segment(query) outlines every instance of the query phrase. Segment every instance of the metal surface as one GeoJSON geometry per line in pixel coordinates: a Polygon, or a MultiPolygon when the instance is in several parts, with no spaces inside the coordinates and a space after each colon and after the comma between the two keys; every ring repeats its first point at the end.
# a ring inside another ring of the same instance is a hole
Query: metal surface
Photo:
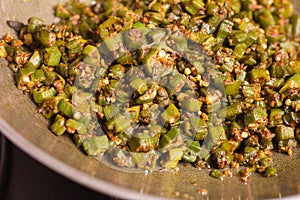
{"type": "Polygon", "coordinates": [[[2,136],[0,132],[0,199],[3,199],[6,194],[7,190],[7,184],[9,180],[10,170],[9,172],[10,162],[10,150],[11,150],[8,144],[8,142],[3,135],[2,136]]]}
{"type": "MultiPolygon", "coordinates": [[[[40,115],[35,112],[36,107],[32,101],[15,88],[13,76],[4,60],[0,60],[0,129],[2,133],[16,145],[31,156],[51,169],[72,180],[82,185],[97,191],[116,197],[126,199],[162,199],[166,198],[193,199],[240,199],[255,199],[278,198],[296,195],[292,198],[300,198],[300,153],[298,150],[292,157],[281,154],[276,154],[275,158],[278,165],[278,177],[266,178],[259,175],[254,175],[247,184],[242,183],[238,177],[226,178],[222,181],[210,177],[205,169],[200,171],[190,166],[185,166],[181,165],[179,172],[156,172],[148,175],[142,174],[121,172],[99,162],[95,159],[87,156],[73,144],[72,140],[67,135],[58,137],[51,133],[48,129],[48,122],[40,115]],[[208,195],[201,195],[198,191],[201,189],[208,189],[208,195]]],[[[52,7],[60,1],[56,0],[48,1],[26,0],[16,0],[12,1],[0,0],[0,27],[1,35],[9,30],[5,23],[6,20],[14,20],[26,22],[27,18],[31,16],[37,16],[42,18],[48,23],[53,22],[52,7]]]]}

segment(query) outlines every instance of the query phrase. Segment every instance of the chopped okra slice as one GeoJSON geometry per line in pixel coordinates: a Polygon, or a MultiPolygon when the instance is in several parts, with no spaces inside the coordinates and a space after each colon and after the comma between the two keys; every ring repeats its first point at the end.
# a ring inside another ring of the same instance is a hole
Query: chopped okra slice
{"type": "Polygon", "coordinates": [[[187,110],[185,111],[195,112],[199,112],[201,109],[201,105],[202,107],[203,102],[198,100],[199,99],[194,98],[189,96],[190,97],[185,97],[182,103],[182,109],[187,110]]]}
{"type": "Polygon", "coordinates": [[[240,143],[239,142],[231,141],[226,141],[222,142],[222,143],[220,147],[228,153],[233,153],[240,145],[240,143]]]}
{"type": "Polygon", "coordinates": [[[175,94],[179,92],[180,92],[180,91],[183,87],[185,85],[186,81],[183,75],[179,74],[176,74],[170,81],[167,88],[171,93],[171,94],[175,94]]]}
{"type": "Polygon", "coordinates": [[[58,114],[59,115],[56,115],[54,122],[51,126],[50,128],[52,132],[53,132],[57,135],[62,135],[66,130],[65,123],[66,121],[64,117],[58,114]]]}
{"type": "Polygon", "coordinates": [[[247,113],[244,116],[244,122],[246,126],[249,126],[250,124],[258,122],[260,120],[264,120],[268,115],[264,108],[262,107],[257,107],[251,110],[247,113]]]}
{"type": "Polygon", "coordinates": [[[39,51],[37,50],[36,49],[26,64],[26,66],[30,66],[35,68],[36,69],[40,67],[42,63],[43,59],[43,58],[39,51]]]}
{"type": "Polygon", "coordinates": [[[232,31],[233,23],[234,22],[227,20],[225,20],[221,22],[219,29],[217,33],[217,37],[219,42],[223,42],[232,31]]]}
{"type": "Polygon", "coordinates": [[[105,44],[107,49],[111,52],[115,51],[121,48],[123,41],[122,34],[118,34],[114,37],[110,38],[104,40],[104,44],[105,44]]]}
{"type": "Polygon", "coordinates": [[[124,42],[125,44],[128,49],[131,50],[139,49],[143,44],[145,41],[145,34],[143,29],[139,30],[140,29],[132,29],[130,30],[129,30],[124,33],[123,32],[124,42]]]}
{"type": "Polygon", "coordinates": [[[44,81],[46,78],[46,76],[43,69],[37,69],[37,71],[36,69],[32,75],[31,73],[30,79],[35,82],[39,82],[39,83],[44,81]]]}
{"type": "Polygon", "coordinates": [[[49,88],[46,86],[44,86],[38,89],[33,91],[32,96],[33,94],[33,98],[35,102],[36,103],[43,103],[45,99],[49,98],[53,98],[56,94],[57,93],[54,87],[49,88]]]}
{"type": "Polygon", "coordinates": [[[131,120],[125,116],[123,116],[120,114],[119,114],[113,118],[114,124],[115,129],[114,129],[116,133],[118,133],[124,131],[131,126],[131,120]]]}
{"type": "Polygon", "coordinates": [[[180,119],[180,114],[181,116],[180,112],[174,104],[170,104],[167,108],[161,115],[162,119],[167,123],[172,124],[176,122],[180,119]]]}
{"type": "Polygon", "coordinates": [[[137,78],[135,79],[130,82],[130,86],[135,90],[141,95],[145,93],[147,90],[148,89],[146,81],[140,78],[137,78]]]}
{"type": "Polygon", "coordinates": [[[159,147],[161,148],[165,148],[177,139],[177,138],[180,134],[180,130],[176,128],[172,128],[172,129],[162,136],[162,137],[159,142],[159,147]]]}
{"type": "Polygon", "coordinates": [[[59,103],[57,107],[58,107],[59,112],[68,117],[72,117],[73,116],[74,108],[70,102],[65,99],[62,99],[59,103]]]}
{"type": "Polygon", "coordinates": [[[82,144],[83,148],[88,155],[95,156],[104,153],[109,147],[109,141],[107,136],[105,135],[101,135],[103,136],[94,136],[87,138],[83,139],[83,140],[82,144]]]}
{"type": "Polygon", "coordinates": [[[279,141],[282,140],[293,139],[295,138],[294,133],[294,129],[292,127],[288,127],[284,125],[280,125],[275,128],[275,131],[276,137],[279,141]]]}
{"type": "Polygon", "coordinates": [[[289,139],[283,140],[280,140],[278,143],[278,148],[279,152],[285,152],[290,155],[294,154],[293,153],[293,151],[296,147],[297,145],[297,140],[293,138],[289,139]]]}
{"type": "Polygon", "coordinates": [[[210,172],[210,176],[214,178],[221,179],[223,175],[224,174],[220,171],[221,170],[215,169],[210,172]]]}
{"type": "Polygon", "coordinates": [[[244,43],[240,43],[242,44],[237,44],[234,49],[233,55],[239,60],[242,58],[246,51],[247,47],[248,46],[244,43]]]}
{"type": "Polygon", "coordinates": [[[69,18],[71,14],[70,13],[64,6],[65,5],[59,4],[55,7],[55,14],[56,16],[61,18],[62,19],[67,19],[69,18]]]}
{"type": "Polygon", "coordinates": [[[153,101],[155,98],[157,94],[158,86],[157,84],[152,84],[152,86],[142,95],[137,98],[136,103],[141,104],[146,103],[153,102],[153,101]]]}
{"type": "Polygon", "coordinates": [[[217,112],[219,117],[224,118],[224,117],[227,118],[233,117],[235,116],[243,113],[242,106],[242,104],[240,103],[233,103],[232,105],[226,106],[226,107],[221,109],[217,112]]]}
{"type": "Polygon", "coordinates": [[[188,1],[184,1],[184,7],[187,11],[188,12],[192,15],[196,15],[200,10],[200,9],[204,8],[205,4],[203,1],[204,0],[190,0],[188,1]]]}
{"type": "Polygon", "coordinates": [[[146,153],[142,152],[137,152],[139,153],[134,152],[130,152],[130,156],[131,155],[133,160],[136,164],[139,170],[140,169],[152,171],[155,169],[156,165],[156,164],[158,157],[157,153],[151,151],[146,153]]]}
{"type": "Polygon", "coordinates": [[[286,90],[295,89],[299,89],[300,87],[300,74],[296,73],[298,74],[296,74],[289,78],[281,89],[280,89],[279,93],[281,93],[281,94],[285,92],[286,90]]]}
{"type": "Polygon", "coordinates": [[[259,82],[261,80],[265,81],[269,81],[270,79],[270,75],[268,70],[266,69],[258,68],[256,69],[252,69],[250,73],[250,79],[252,83],[259,82]]]}
{"type": "Polygon", "coordinates": [[[37,33],[39,41],[42,45],[46,47],[50,47],[54,46],[54,45],[56,41],[56,34],[54,32],[46,30],[42,30],[38,32],[37,33]]]}
{"type": "Polygon", "coordinates": [[[282,118],[284,114],[284,111],[282,109],[276,108],[274,108],[270,110],[269,119],[269,125],[270,127],[274,127],[283,123],[283,118],[282,118]]]}
{"type": "Polygon", "coordinates": [[[241,83],[242,82],[238,80],[236,81],[225,85],[225,89],[226,95],[234,95],[238,93],[240,88],[241,83]]]}
{"type": "Polygon", "coordinates": [[[172,35],[170,39],[173,40],[176,46],[176,50],[180,52],[184,52],[188,50],[188,40],[185,38],[180,36],[172,35]]]}
{"type": "Polygon", "coordinates": [[[0,41],[0,58],[6,58],[8,54],[7,53],[5,46],[6,46],[5,43],[0,41]]]}
{"type": "Polygon", "coordinates": [[[84,58],[84,62],[88,64],[95,65],[93,66],[98,66],[100,65],[100,61],[101,57],[99,52],[97,48],[97,47],[90,45],[88,45],[83,49],[82,54],[84,58]]]}
{"type": "Polygon", "coordinates": [[[98,33],[101,38],[101,39],[105,40],[106,38],[110,36],[110,32],[113,28],[113,26],[118,24],[119,22],[120,24],[121,19],[117,17],[113,16],[111,17],[105,21],[99,26],[98,33]]]}
{"type": "Polygon", "coordinates": [[[44,52],[43,56],[44,64],[48,66],[53,66],[55,67],[59,65],[61,58],[62,54],[58,48],[56,47],[49,47],[45,49],[44,52]]]}
{"type": "Polygon", "coordinates": [[[212,152],[212,161],[217,165],[219,169],[223,169],[227,167],[231,164],[232,160],[232,156],[231,154],[226,152],[225,150],[221,148],[218,148],[212,152]]]}
{"type": "Polygon", "coordinates": [[[184,152],[183,159],[191,163],[194,162],[195,162],[199,152],[200,152],[200,143],[197,141],[195,141],[189,140],[187,144],[187,148],[184,152]]]}
{"type": "Polygon", "coordinates": [[[147,152],[155,148],[158,144],[159,140],[159,134],[153,135],[149,132],[143,132],[141,133],[137,133],[133,135],[131,139],[128,143],[130,149],[134,152],[147,152]]]}
{"type": "Polygon", "coordinates": [[[134,167],[136,162],[135,161],[131,155],[133,153],[130,153],[127,151],[117,146],[113,149],[112,156],[113,157],[112,159],[114,163],[118,166],[122,167],[126,167],[130,168],[134,167]]]}
{"type": "Polygon", "coordinates": [[[165,160],[161,161],[161,163],[160,163],[162,167],[169,169],[173,169],[173,168],[177,167],[178,162],[182,159],[183,155],[183,148],[180,148],[176,147],[178,148],[173,148],[169,150],[166,154],[167,154],[165,160]]]}
{"type": "Polygon", "coordinates": [[[194,132],[195,136],[194,140],[199,141],[199,140],[201,141],[205,139],[208,133],[208,126],[206,122],[201,118],[196,116],[192,116],[190,119],[190,123],[192,127],[192,131],[194,132]]]}
{"type": "Polygon", "coordinates": [[[30,66],[26,66],[28,67],[25,67],[20,70],[19,71],[16,77],[16,83],[18,88],[22,90],[26,89],[26,85],[30,84],[30,80],[29,76],[34,73],[35,70],[34,67],[30,66]]]}
{"type": "Polygon", "coordinates": [[[284,40],[285,34],[285,32],[284,27],[277,25],[272,25],[274,26],[269,26],[266,31],[266,38],[267,38],[269,42],[280,42],[283,38],[284,40]]]}
{"type": "Polygon", "coordinates": [[[118,113],[119,115],[120,110],[119,112],[119,107],[115,104],[110,104],[103,108],[104,118],[105,116],[106,120],[109,120],[116,116],[118,113]]]}
{"type": "Polygon", "coordinates": [[[269,166],[271,167],[267,167],[265,171],[265,175],[268,177],[273,176],[277,176],[277,169],[275,167],[269,166]]]}
{"type": "Polygon", "coordinates": [[[111,66],[109,70],[110,70],[110,71],[113,75],[115,78],[119,79],[123,77],[125,73],[125,69],[122,65],[119,64],[111,66]]]}
{"type": "Polygon", "coordinates": [[[140,111],[141,106],[137,105],[138,106],[133,106],[129,108],[126,108],[125,111],[125,115],[130,119],[134,121],[137,121],[139,117],[140,111]]]}
{"type": "Polygon", "coordinates": [[[79,134],[84,134],[88,131],[87,130],[84,124],[80,122],[76,121],[72,119],[68,119],[66,122],[66,130],[70,133],[75,133],[75,131],[79,134]]]}
{"type": "Polygon", "coordinates": [[[31,33],[35,33],[39,27],[43,25],[44,23],[45,22],[41,19],[36,17],[32,17],[28,19],[28,31],[31,33]]]}

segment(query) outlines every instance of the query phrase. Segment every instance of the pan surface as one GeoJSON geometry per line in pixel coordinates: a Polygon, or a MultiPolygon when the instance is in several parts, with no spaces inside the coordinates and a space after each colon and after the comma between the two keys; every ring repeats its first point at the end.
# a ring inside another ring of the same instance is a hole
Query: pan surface
{"type": "MultiPolygon", "coordinates": [[[[36,107],[30,99],[15,87],[13,76],[11,72],[8,68],[6,60],[0,60],[0,131],[17,146],[31,156],[51,169],[68,178],[82,185],[99,192],[119,198],[128,199],[232,199],[264,199],[288,197],[292,199],[300,199],[300,154],[299,147],[293,156],[289,156],[282,154],[275,154],[276,165],[278,169],[278,176],[269,178],[262,177],[261,175],[253,175],[247,185],[238,179],[238,177],[226,178],[222,181],[213,178],[208,175],[208,171],[204,170],[200,171],[190,166],[185,166],[181,165],[178,172],[169,171],[165,172],[155,172],[150,174],[132,173],[123,172],[115,169],[111,166],[102,164],[92,157],[87,156],[73,144],[72,140],[67,136],[56,136],[48,130],[48,122],[39,114],[35,112],[36,107]],[[201,189],[206,189],[208,194],[201,194],[201,189]]],[[[59,0],[46,1],[30,0],[0,0],[0,35],[10,31],[6,24],[6,20],[12,20],[25,22],[29,17],[34,16],[42,18],[47,24],[55,21],[53,14],[53,6],[58,3],[65,1],[59,0]]],[[[294,6],[300,9],[299,5],[294,6]]]]}

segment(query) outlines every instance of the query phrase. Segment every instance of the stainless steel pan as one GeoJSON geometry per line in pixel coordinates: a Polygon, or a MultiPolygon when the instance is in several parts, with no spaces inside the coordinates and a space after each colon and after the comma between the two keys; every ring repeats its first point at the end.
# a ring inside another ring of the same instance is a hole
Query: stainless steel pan
{"type": "MultiPolygon", "coordinates": [[[[226,178],[222,181],[210,177],[205,169],[201,171],[189,166],[180,166],[179,172],[156,172],[152,174],[129,173],[116,170],[111,166],[102,164],[95,159],[87,156],[75,146],[68,136],[63,136],[57,137],[48,130],[48,122],[40,115],[35,112],[36,107],[32,101],[15,87],[13,76],[4,60],[0,60],[0,129],[3,134],[16,145],[32,157],[56,172],[82,185],[94,190],[114,197],[126,199],[163,199],[167,198],[190,199],[256,199],[277,198],[286,197],[300,199],[300,154],[299,149],[292,157],[281,154],[275,155],[276,162],[278,166],[278,177],[266,178],[259,175],[254,175],[247,184],[242,183],[238,177],[226,178]],[[208,190],[208,195],[203,195],[197,191],[203,189],[208,190]]],[[[6,20],[13,20],[25,22],[31,16],[35,16],[43,18],[47,23],[54,22],[52,6],[63,0],[42,1],[34,0],[0,0],[0,35],[10,31],[6,24],[6,20]]]]}

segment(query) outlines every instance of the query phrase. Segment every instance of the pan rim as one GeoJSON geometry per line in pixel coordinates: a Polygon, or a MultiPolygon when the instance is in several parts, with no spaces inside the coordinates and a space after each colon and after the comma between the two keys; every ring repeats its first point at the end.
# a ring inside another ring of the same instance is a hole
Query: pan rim
{"type": "Polygon", "coordinates": [[[15,145],[28,155],[48,168],[52,170],[62,176],[67,178],[72,181],[94,191],[113,197],[127,199],[138,200],[142,199],[147,200],[160,200],[164,199],[167,200],[171,200],[171,198],[160,197],[148,194],[140,193],[134,190],[127,189],[123,187],[107,182],[83,172],[57,159],[29,141],[20,134],[2,118],[0,116],[0,132],[9,140],[15,145]],[[75,173],[78,176],[74,176],[75,173]]]}
{"type": "MultiPolygon", "coordinates": [[[[147,194],[140,193],[134,190],[127,189],[123,187],[112,184],[95,177],[89,175],[57,159],[29,141],[21,135],[0,116],[0,132],[15,145],[28,155],[48,168],[52,170],[58,174],[72,181],[96,192],[99,192],[103,194],[108,195],[112,197],[124,199],[137,200],[143,199],[144,200],[171,200],[172,198],[161,197],[147,194]],[[79,176],[74,176],[75,173],[79,176]],[[118,191],[117,193],[114,191],[118,191]]],[[[300,194],[294,195],[284,197],[279,199],[286,200],[297,200],[300,198],[300,194]]],[[[270,200],[276,200],[275,198],[270,200]]]]}

